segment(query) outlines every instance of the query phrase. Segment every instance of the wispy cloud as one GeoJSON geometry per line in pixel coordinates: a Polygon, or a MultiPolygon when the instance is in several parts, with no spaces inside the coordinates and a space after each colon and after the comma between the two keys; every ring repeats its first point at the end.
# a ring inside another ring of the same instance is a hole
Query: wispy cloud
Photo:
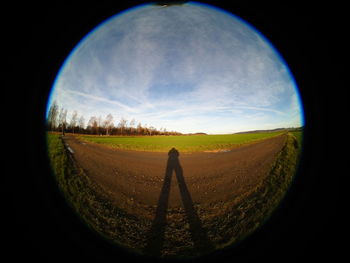
{"type": "Polygon", "coordinates": [[[278,114],[285,116],[289,116],[286,113],[275,109],[267,108],[258,107],[248,106],[236,106],[237,109],[243,109],[259,111],[266,112],[270,112],[278,114]]]}
{"type": "Polygon", "coordinates": [[[117,101],[108,99],[101,97],[95,96],[90,94],[86,94],[78,91],[68,90],[64,90],[69,93],[87,98],[93,100],[110,104],[115,105],[127,111],[132,113],[136,113],[138,111],[124,104],[117,101]]]}
{"type": "Polygon", "coordinates": [[[273,49],[260,35],[229,15],[195,4],[189,4],[180,9],[176,8],[158,9],[152,6],[136,9],[116,17],[109,21],[84,40],[70,57],[56,83],[52,98],[64,107],[73,110],[77,109],[84,114],[104,115],[109,112],[122,117],[131,118],[158,127],[164,127],[188,133],[197,129],[201,131],[220,132],[241,129],[258,129],[263,126],[301,122],[301,107],[296,94],[296,88],[286,67],[273,49]]]}

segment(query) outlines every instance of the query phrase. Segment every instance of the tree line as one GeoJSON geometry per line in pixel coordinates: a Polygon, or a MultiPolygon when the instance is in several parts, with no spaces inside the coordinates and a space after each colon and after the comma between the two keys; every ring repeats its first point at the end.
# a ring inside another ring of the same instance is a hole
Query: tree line
{"type": "Polygon", "coordinates": [[[174,131],[167,131],[166,128],[160,128],[159,130],[152,126],[143,125],[139,122],[137,125],[135,118],[129,121],[122,117],[115,126],[114,118],[112,114],[108,114],[105,118],[93,116],[91,116],[87,123],[84,117],[78,115],[77,111],[73,111],[70,120],[67,120],[67,115],[68,111],[54,102],[50,107],[46,122],[47,130],[52,131],[64,133],[74,133],[96,135],[130,135],[128,136],[137,135],[141,136],[166,135],[181,135],[181,133],[174,131]]]}

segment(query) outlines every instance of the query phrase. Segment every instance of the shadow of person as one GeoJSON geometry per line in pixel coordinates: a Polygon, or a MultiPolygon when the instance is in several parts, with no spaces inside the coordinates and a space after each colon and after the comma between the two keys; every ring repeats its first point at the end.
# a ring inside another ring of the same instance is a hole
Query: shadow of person
{"type": "Polygon", "coordinates": [[[161,190],[155,215],[148,237],[147,244],[144,250],[146,254],[154,256],[160,256],[163,247],[166,224],[166,217],[168,206],[171,182],[173,172],[175,172],[176,177],[180,192],[181,197],[185,212],[189,225],[189,229],[192,240],[194,244],[194,249],[200,253],[212,251],[213,247],[207,236],[207,233],[203,227],[199,217],[194,207],[192,198],[186,184],[183,174],[183,170],[180,164],[179,157],[179,152],[173,147],[168,153],[168,157],[163,186],[161,190]]]}

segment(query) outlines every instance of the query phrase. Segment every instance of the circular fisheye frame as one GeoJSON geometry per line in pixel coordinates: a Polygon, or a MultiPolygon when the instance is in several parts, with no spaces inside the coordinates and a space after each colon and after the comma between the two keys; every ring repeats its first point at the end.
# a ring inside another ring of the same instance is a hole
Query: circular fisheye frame
{"type": "Polygon", "coordinates": [[[304,121],[302,104],[296,83],[285,61],[269,41],[254,27],[233,14],[206,4],[180,2],[176,4],[145,4],[127,10],[104,21],[81,40],[66,59],[56,77],[47,105],[47,143],[52,170],[62,193],[84,222],[106,239],[137,254],[166,258],[194,258],[225,248],[243,240],[265,222],[283,198],[293,179],[301,153],[304,121]]]}

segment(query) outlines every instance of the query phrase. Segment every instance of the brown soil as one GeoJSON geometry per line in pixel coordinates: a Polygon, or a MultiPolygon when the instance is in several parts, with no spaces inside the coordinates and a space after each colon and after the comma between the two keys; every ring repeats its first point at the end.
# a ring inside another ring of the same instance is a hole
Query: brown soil
{"type": "MultiPolygon", "coordinates": [[[[159,202],[161,191],[166,179],[166,173],[169,157],[167,153],[144,152],[117,150],[93,143],[83,142],[72,136],[64,136],[65,144],[73,151],[73,156],[78,166],[111,197],[111,201],[118,207],[129,213],[153,219],[154,215],[147,213],[144,207],[156,207],[159,202]]],[[[278,153],[283,147],[286,136],[282,135],[240,147],[227,152],[178,154],[178,165],[182,168],[181,175],[194,204],[208,205],[233,200],[258,185],[267,175],[278,153]]],[[[170,182],[167,207],[171,208],[183,207],[183,199],[177,176],[170,177],[170,182]]]]}

